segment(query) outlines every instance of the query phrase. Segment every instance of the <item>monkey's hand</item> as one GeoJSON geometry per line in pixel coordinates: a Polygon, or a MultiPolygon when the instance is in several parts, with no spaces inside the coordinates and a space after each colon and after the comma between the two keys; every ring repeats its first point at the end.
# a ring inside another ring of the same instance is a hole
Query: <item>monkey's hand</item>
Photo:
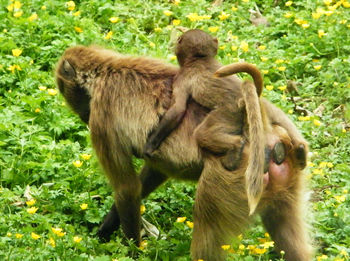
{"type": "Polygon", "coordinates": [[[295,161],[297,165],[300,169],[304,169],[306,167],[307,163],[307,144],[302,143],[298,143],[293,146],[293,152],[295,159],[295,161]]]}
{"type": "Polygon", "coordinates": [[[233,171],[237,169],[239,166],[241,162],[242,157],[242,153],[245,145],[245,142],[242,140],[240,144],[240,146],[236,146],[233,148],[227,151],[226,153],[221,160],[221,162],[224,168],[229,171],[233,171]]]}
{"type": "Polygon", "coordinates": [[[144,147],[143,153],[146,158],[152,158],[153,155],[155,150],[156,150],[159,145],[157,147],[156,141],[151,139],[151,140],[148,141],[144,147]]]}

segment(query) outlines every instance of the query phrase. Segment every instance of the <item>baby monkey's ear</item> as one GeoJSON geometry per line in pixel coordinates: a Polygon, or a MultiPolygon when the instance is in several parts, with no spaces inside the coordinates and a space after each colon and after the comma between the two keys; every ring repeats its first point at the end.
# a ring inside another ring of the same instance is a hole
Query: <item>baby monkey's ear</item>
{"type": "Polygon", "coordinates": [[[62,66],[62,72],[61,70],[62,75],[63,75],[69,79],[74,79],[72,78],[76,77],[76,73],[74,68],[73,67],[68,61],[69,60],[64,60],[62,66]]]}

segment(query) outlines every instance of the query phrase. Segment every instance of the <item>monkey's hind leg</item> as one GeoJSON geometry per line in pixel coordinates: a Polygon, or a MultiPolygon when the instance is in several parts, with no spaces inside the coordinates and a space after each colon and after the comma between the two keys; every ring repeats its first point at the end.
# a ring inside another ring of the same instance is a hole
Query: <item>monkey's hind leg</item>
{"type": "Polygon", "coordinates": [[[275,202],[266,209],[262,214],[262,219],[265,226],[275,244],[277,251],[284,251],[285,253],[284,258],[288,261],[308,261],[312,260],[312,246],[308,236],[307,225],[304,219],[304,215],[305,209],[303,209],[303,201],[300,190],[300,189],[293,192],[287,190],[281,194],[281,200],[275,202]]]}
{"type": "Polygon", "coordinates": [[[194,135],[200,147],[214,154],[226,154],[219,159],[226,170],[232,171],[238,168],[241,162],[241,157],[244,146],[244,138],[240,135],[242,131],[242,126],[241,113],[231,113],[227,107],[213,110],[194,131],[194,135]]]}
{"type": "MultiPolygon", "coordinates": [[[[248,210],[248,206],[244,178],[244,168],[240,167],[237,171],[229,172],[222,167],[221,163],[217,158],[208,156],[211,158],[205,160],[204,168],[198,184],[196,195],[194,210],[194,224],[193,237],[191,247],[191,252],[193,260],[204,259],[202,260],[219,261],[225,260],[226,252],[222,249],[222,245],[231,244],[231,236],[237,236],[249,221],[248,210]]],[[[246,167],[246,164],[240,164],[242,165],[246,167]]]]}
{"type": "MultiPolygon", "coordinates": [[[[141,172],[140,177],[142,185],[142,192],[141,197],[144,198],[146,197],[167,179],[167,177],[158,171],[151,168],[146,164],[143,168],[141,172]]],[[[113,204],[112,208],[106,216],[104,220],[97,233],[97,235],[101,241],[109,241],[112,234],[119,228],[120,224],[120,218],[115,204],[113,204]]]]}

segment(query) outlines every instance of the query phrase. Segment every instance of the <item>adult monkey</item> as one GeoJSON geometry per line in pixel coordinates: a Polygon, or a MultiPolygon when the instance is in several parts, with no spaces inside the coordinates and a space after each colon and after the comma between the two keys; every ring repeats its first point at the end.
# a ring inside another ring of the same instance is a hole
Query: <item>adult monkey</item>
{"type": "MultiPolygon", "coordinates": [[[[193,180],[197,180],[201,174],[203,167],[202,154],[192,136],[193,131],[205,116],[207,111],[191,100],[181,124],[162,145],[152,159],[147,160],[140,176],[136,175],[131,162],[132,155],[140,156],[150,131],[157,125],[161,116],[170,105],[172,80],[178,69],[157,61],[144,58],[134,58],[119,56],[112,52],[97,47],[72,47],[66,51],[58,64],[56,75],[58,85],[61,92],[75,112],[90,126],[92,142],[101,163],[115,192],[115,204],[100,230],[100,236],[108,238],[120,222],[127,237],[135,239],[136,243],[140,243],[140,219],[139,206],[141,197],[146,196],[169,177],[193,180]]],[[[305,247],[299,249],[295,242],[308,247],[306,232],[303,222],[293,222],[301,217],[299,212],[289,213],[276,209],[272,219],[280,229],[276,230],[266,221],[266,226],[276,242],[276,246],[282,248],[286,253],[287,260],[309,260],[309,249],[305,247]]],[[[294,152],[287,151],[286,168],[282,169],[283,164],[270,167],[270,181],[271,189],[267,196],[272,207],[284,201],[275,195],[279,190],[274,189],[275,185],[287,191],[286,200],[293,206],[300,207],[300,198],[289,193],[289,180],[301,180],[300,171],[293,164],[294,152]],[[283,175],[287,182],[279,184],[278,177],[283,175]]],[[[222,260],[222,254],[211,236],[202,244],[198,238],[193,241],[192,248],[193,257],[196,258],[198,252],[204,260],[222,260]],[[208,245],[210,253],[202,252],[208,245]]],[[[202,200],[198,205],[202,206],[206,196],[219,194],[210,194],[211,185],[201,180],[200,183],[201,193],[197,193],[196,203],[202,200]]],[[[207,159],[203,174],[212,172],[219,180],[224,177],[219,174],[224,172],[214,172],[214,159],[207,159]]],[[[236,170],[239,182],[231,188],[233,196],[243,190],[240,186],[243,174],[242,170],[236,170]]],[[[285,139],[281,135],[271,132],[275,144],[285,139]]],[[[247,165],[246,159],[247,147],[243,153],[243,166],[247,165]]],[[[236,228],[240,218],[232,224],[225,224],[236,228]]],[[[208,219],[204,219],[202,223],[209,226],[208,219]]],[[[287,121],[290,121],[286,116],[278,115],[287,121]]],[[[297,195],[302,191],[297,189],[297,195]]],[[[202,230],[197,226],[196,231],[202,230]]],[[[202,177],[211,176],[207,174],[202,177]]]]}

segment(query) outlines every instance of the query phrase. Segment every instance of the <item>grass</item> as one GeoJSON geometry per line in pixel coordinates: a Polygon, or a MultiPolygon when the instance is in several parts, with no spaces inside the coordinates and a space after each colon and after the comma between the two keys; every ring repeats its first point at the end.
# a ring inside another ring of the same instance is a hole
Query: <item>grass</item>
{"type": "MultiPolygon", "coordinates": [[[[310,207],[312,211],[312,235],[317,247],[316,260],[349,260],[350,248],[350,161],[349,157],[350,137],[350,2],[327,0],[285,1],[248,1],[227,1],[215,7],[211,1],[140,1],[136,0],[122,1],[97,0],[69,2],[55,0],[9,1],[0,0],[0,219],[0,260],[189,260],[193,198],[195,189],[193,184],[178,182],[168,182],[143,202],[146,210],[143,216],[161,231],[162,239],[146,238],[142,249],[124,241],[120,230],[109,243],[99,243],[95,234],[99,224],[113,202],[111,191],[92,151],[87,128],[67,107],[56,89],[53,75],[55,63],[66,48],[78,44],[96,44],[112,48],[120,53],[158,57],[176,64],[171,47],[179,32],[174,27],[200,28],[216,36],[220,43],[218,59],[225,64],[243,60],[256,64],[265,74],[265,96],[289,115],[310,143],[312,153],[306,172],[312,192],[310,207]],[[270,27],[254,27],[249,20],[249,9],[253,8],[255,2],[269,21],[270,27]],[[294,99],[298,107],[291,100],[292,94],[285,89],[289,79],[298,83],[298,93],[294,99]],[[176,222],[178,217],[187,217],[185,222],[176,222]]],[[[258,220],[256,225],[229,246],[230,260],[268,260],[276,258],[267,235],[258,220]]],[[[137,160],[135,164],[138,168],[143,163],[137,160]]]]}

